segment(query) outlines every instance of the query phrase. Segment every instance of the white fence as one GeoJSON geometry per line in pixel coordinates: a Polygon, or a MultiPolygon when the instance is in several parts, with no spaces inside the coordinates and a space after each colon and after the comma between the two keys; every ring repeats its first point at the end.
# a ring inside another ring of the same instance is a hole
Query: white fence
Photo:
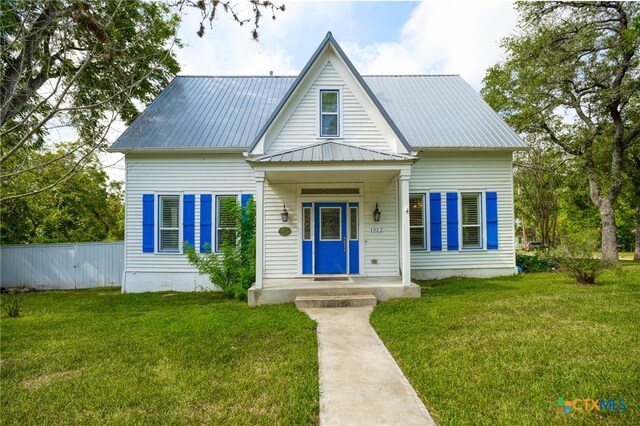
{"type": "Polygon", "coordinates": [[[121,240],[117,242],[94,243],[44,244],[22,245],[10,245],[0,246],[0,283],[2,287],[12,287],[22,285],[38,289],[74,289],[113,286],[120,286],[122,274],[124,267],[124,244],[121,240]]]}

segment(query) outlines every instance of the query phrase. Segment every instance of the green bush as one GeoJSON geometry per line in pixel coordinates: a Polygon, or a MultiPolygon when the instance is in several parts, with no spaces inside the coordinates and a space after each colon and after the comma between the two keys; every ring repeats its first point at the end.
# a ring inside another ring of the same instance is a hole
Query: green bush
{"type": "Polygon", "coordinates": [[[610,265],[594,255],[598,250],[597,238],[589,233],[585,233],[578,236],[565,236],[562,240],[560,245],[552,254],[560,270],[575,278],[577,284],[595,284],[597,276],[610,265]]]}
{"type": "Polygon", "coordinates": [[[545,272],[550,271],[554,269],[553,263],[549,260],[548,255],[542,252],[535,252],[531,253],[516,253],[516,264],[520,267],[523,272],[528,273],[545,272]]]}
{"type": "Polygon", "coordinates": [[[252,198],[247,202],[247,207],[243,208],[233,199],[223,198],[221,208],[228,209],[235,222],[236,236],[235,242],[221,241],[220,253],[211,252],[210,247],[206,248],[208,252],[199,254],[194,248],[185,242],[185,252],[190,263],[197,268],[201,274],[208,275],[211,283],[220,288],[226,296],[242,300],[247,300],[247,291],[255,281],[255,203],[252,198]]]}
{"type": "Polygon", "coordinates": [[[2,307],[6,312],[8,316],[13,318],[20,317],[22,313],[23,309],[24,297],[24,293],[29,290],[25,287],[19,287],[10,289],[6,294],[2,296],[2,307]]]}

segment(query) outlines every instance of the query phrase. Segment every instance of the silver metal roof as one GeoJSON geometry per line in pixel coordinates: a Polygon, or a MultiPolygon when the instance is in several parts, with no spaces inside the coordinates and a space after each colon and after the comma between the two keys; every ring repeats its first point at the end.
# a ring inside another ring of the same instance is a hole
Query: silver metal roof
{"type": "MultiPolygon", "coordinates": [[[[111,147],[112,151],[146,150],[233,149],[243,150],[250,146],[296,78],[271,76],[259,77],[220,77],[178,76],[167,87],[125,131],[111,147]]],[[[413,148],[499,148],[515,149],[526,148],[526,144],[459,75],[427,75],[397,76],[362,76],[368,85],[395,124],[413,148]]]]}
{"type": "Polygon", "coordinates": [[[248,146],[293,82],[294,77],[220,77],[198,76],[177,76],[132,124],[122,134],[109,150],[116,151],[127,151],[131,149],[191,149],[214,148],[244,149],[248,146]]]}
{"type": "Polygon", "coordinates": [[[458,75],[407,75],[403,76],[363,76],[369,86],[414,149],[419,148],[527,148],[526,144],[499,116],[466,81],[458,75]]]}
{"type": "Polygon", "coordinates": [[[249,161],[262,163],[273,162],[326,162],[337,161],[341,162],[362,161],[411,161],[417,159],[411,156],[400,154],[384,152],[337,142],[329,140],[272,154],[265,155],[251,159],[249,161]]]}

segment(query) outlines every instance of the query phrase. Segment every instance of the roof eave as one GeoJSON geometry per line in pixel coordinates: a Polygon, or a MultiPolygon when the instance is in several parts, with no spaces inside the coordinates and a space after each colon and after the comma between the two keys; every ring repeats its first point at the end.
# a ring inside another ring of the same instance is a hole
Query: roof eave
{"type": "Polygon", "coordinates": [[[168,153],[172,154],[179,153],[191,154],[204,153],[208,154],[217,153],[237,153],[241,154],[246,152],[246,147],[172,147],[162,147],[154,148],[150,147],[138,148],[110,148],[105,151],[113,153],[132,154],[159,154],[168,153]]]}

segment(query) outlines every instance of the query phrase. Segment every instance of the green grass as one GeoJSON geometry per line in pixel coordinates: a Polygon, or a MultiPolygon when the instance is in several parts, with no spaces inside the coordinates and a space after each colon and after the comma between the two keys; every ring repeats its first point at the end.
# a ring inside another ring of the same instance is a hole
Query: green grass
{"type": "Polygon", "coordinates": [[[1,318],[1,395],[0,424],[317,424],[319,411],[317,344],[315,323],[291,304],[250,309],[245,303],[223,299],[216,293],[187,293],[121,294],[112,288],[74,291],[34,293],[26,295],[23,318],[1,318]]]}
{"type": "Polygon", "coordinates": [[[548,424],[640,424],[640,263],[622,262],[619,269],[605,272],[599,279],[600,284],[589,287],[576,285],[560,273],[523,274],[513,277],[490,279],[452,279],[422,282],[422,298],[384,302],[373,311],[371,322],[438,423],[442,425],[479,424],[493,425],[548,424]],[[559,396],[566,399],[589,398],[625,398],[627,411],[580,412],[559,413],[554,406],[559,396]]]}

